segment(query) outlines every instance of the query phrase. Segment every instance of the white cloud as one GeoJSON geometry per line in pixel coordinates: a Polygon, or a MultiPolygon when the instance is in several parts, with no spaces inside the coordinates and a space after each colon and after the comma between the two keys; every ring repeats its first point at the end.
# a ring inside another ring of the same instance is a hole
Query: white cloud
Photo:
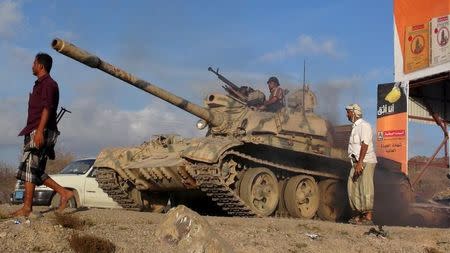
{"type": "MultiPolygon", "coordinates": [[[[200,136],[202,133],[195,129],[196,118],[181,110],[176,110],[173,106],[167,105],[159,101],[152,102],[142,109],[135,111],[113,108],[97,105],[95,101],[91,100],[80,100],[67,107],[73,112],[70,114],[66,113],[60,122],[59,127],[61,134],[59,141],[58,146],[79,156],[95,156],[103,148],[113,146],[123,146],[138,145],[147,140],[153,135],[158,134],[178,134],[187,137],[200,136]]],[[[0,131],[3,133],[0,136],[0,149],[5,148],[13,148],[17,147],[18,152],[23,138],[16,137],[18,133],[25,125],[26,112],[21,112],[22,117],[18,117],[17,107],[24,107],[25,102],[12,99],[2,100],[0,104],[0,115],[2,115],[2,120],[0,120],[0,131]]]]}
{"type": "Polygon", "coordinates": [[[32,74],[31,67],[35,55],[34,51],[33,54],[29,49],[17,46],[7,42],[0,43],[0,55],[6,59],[7,59],[0,68],[0,91],[0,96],[1,100],[8,99],[13,96],[18,96],[25,97],[27,92],[31,90],[34,79],[32,74]]]}
{"type": "MultiPolygon", "coordinates": [[[[112,93],[105,94],[105,80],[97,82],[76,85],[80,89],[74,89],[73,100],[68,100],[61,97],[61,105],[72,111],[71,115],[66,113],[58,126],[61,132],[58,144],[64,150],[73,153],[77,156],[96,156],[100,150],[106,147],[138,145],[147,140],[156,134],[177,134],[186,137],[200,136],[204,134],[195,128],[196,117],[169,104],[158,99],[152,99],[138,109],[127,109],[116,107],[114,99],[106,99],[114,95],[114,89],[109,89],[112,93]]],[[[26,113],[27,96],[19,98],[7,97],[0,100],[0,146],[0,161],[15,162],[17,156],[11,157],[6,157],[6,150],[17,150],[18,156],[23,139],[16,136],[25,125],[27,112],[26,113]]],[[[67,92],[68,87],[61,86],[61,93],[67,92]]]]}
{"type": "Polygon", "coordinates": [[[17,145],[19,142],[17,136],[21,129],[25,126],[26,120],[26,112],[17,109],[20,108],[26,103],[23,99],[17,98],[5,98],[0,101],[0,132],[2,133],[0,136],[0,147],[5,147],[17,145]]]}
{"type": "Polygon", "coordinates": [[[386,79],[387,80],[393,80],[394,72],[394,71],[395,70],[384,67],[385,68],[375,68],[367,72],[364,77],[365,79],[378,81],[386,79]]]}
{"type": "Polygon", "coordinates": [[[20,26],[23,20],[23,14],[21,9],[21,5],[16,1],[7,0],[0,3],[0,38],[7,38],[13,36],[16,31],[18,26],[20,26]]]}
{"type": "Polygon", "coordinates": [[[147,140],[153,135],[158,134],[178,134],[186,137],[190,137],[201,134],[195,128],[195,123],[197,119],[186,112],[179,110],[172,106],[162,101],[155,100],[151,102],[145,107],[138,110],[127,110],[116,108],[110,105],[107,106],[98,104],[95,99],[85,99],[75,101],[70,107],[71,113],[64,116],[59,127],[62,133],[59,144],[65,149],[79,155],[87,155],[94,156],[103,148],[110,146],[121,146],[138,145],[147,140]]]}
{"type": "Polygon", "coordinates": [[[315,39],[308,35],[300,35],[294,43],[289,43],[282,49],[262,55],[258,60],[266,62],[281,60],[293,57],[300,54],[321,54],[326,55],[330,57],[335,58],[339,57],[343,55],[336,47],[336,44],[334,40],[326,40],[320,41],[315,39]]]}
{"type": "Polygon", "coordinates": [[[8,57],[15,65],[20,66],[18,65],[23,66],[25,62],[25,65],[29,68],[27,69],[31,69],[31,65],[33,62],[35,55],[36,54],[29,49],[10,44],[5,46],[6,47],[2,47],[2,50],[8,50],[7,55],[8,53],[8,57]]]}

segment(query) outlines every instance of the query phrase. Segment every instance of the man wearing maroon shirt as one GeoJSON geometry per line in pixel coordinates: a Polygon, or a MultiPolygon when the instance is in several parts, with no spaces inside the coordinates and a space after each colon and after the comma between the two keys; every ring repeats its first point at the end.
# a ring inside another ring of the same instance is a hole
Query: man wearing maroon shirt
{"type": "Polygon", "coordinates": [[[49,177],[45,172],[45,168],[47,160],[47,156],[54,156],[53,148],[56,142],[56,139],[59,134],[56,122],[56,113],[59,101],[59,95],[58,84],[53,80],[49,74],[52,66],[52,58],[47,54],[39,52],[36,56],[32,66],[32,72],[37,78],[32,92],[29,97],[27,123],[25,127],[19,134],[19,136],[24,136],[24,146],[22,159],[18,169],[17,179],[25,181],[25,191],[24,204],[22,208],[12,213],[11,216],[29,216],[32,211],[32,203],[34,194],[35,186],[43,184],[51,188],[59,194],[61,198],[60,205],[57,211],[62,212],[65,208],[69,199],[75,196],[73,192],[62,187],[49,177]]]}

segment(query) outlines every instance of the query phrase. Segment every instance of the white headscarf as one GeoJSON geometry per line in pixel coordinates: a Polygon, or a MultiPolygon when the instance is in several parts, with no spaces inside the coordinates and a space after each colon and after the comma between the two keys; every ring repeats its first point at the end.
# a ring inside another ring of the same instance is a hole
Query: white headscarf
{"type": "Polygon", "coordinates": [[[355,104],[351,104],[345,107],[346,110],[352,110],[354,113],[356,117],[361,118],[362,116],[362,110],[360,106],[358,104],[354,103],[355,104]]]}

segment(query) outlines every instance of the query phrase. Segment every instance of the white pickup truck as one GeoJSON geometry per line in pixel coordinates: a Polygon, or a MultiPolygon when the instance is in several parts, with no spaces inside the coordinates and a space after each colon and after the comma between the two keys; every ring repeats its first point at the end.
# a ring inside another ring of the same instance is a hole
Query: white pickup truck
{"type": "MultiPolygon", "coordinates": [[[[52,179],[65,188],[71,190],[75,193],[75,197],[69,203],[69,207],[89,207],[112,208],[122,208],[99,187],[95,177],[97,171],[92,167],[96,159],[89,158],[87,159],[81,159],[72,162],[68,165],[58,174],[50,175],[52,179]]],[[[58,207],[60,198],[58,194],[52,194],[51,206],[58,207]]],[[[53,190],[42,185],[39,189],[41,191],[53,191],[53,190]]]]}

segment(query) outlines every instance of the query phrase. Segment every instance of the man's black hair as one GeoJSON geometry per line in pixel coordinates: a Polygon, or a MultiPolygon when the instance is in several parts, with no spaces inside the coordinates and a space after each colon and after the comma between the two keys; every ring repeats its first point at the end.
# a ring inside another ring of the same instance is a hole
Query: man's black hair
{"type": "Polygon", "coordinates": [[[278,78],[274,76],[273,76],[269,78],[267,82],[268,85],[269,83],[270,82],[274,82],[277,86],[281,86],[280,85],[278,78]]]}
{"type": "Polygon", "coordinates": [[[36,56],[35,58],[38,63],[43,65],[47,73],[50,73],[52,67],[52,63],[53,61],[51,56],[45,53],[41,52],[39,52],[36,56]]]}

